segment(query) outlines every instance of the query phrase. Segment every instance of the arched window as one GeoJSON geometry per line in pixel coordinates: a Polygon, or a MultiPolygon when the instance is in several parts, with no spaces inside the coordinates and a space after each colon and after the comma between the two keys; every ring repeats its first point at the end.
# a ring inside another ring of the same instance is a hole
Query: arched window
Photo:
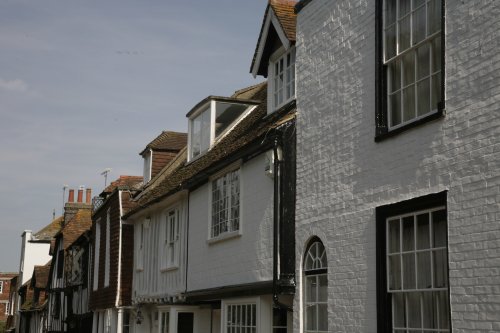
{"type": "Polygon", "coordinates": [[[304,274],[303,284],[304,306],[304,333],[319,333],[328,332],[328,291],[327,268],[327,260],[324,245],[319,239],[314,239],[309,245],[305,255],[303,270],[304,274]]]}

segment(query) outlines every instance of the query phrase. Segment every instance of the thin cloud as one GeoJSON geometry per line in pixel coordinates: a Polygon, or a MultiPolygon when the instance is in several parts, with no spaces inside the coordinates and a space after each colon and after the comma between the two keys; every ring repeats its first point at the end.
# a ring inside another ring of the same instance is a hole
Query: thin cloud
{"type": "Polygon", "coordinates": [[[7,80],[0,78],[0,90],[10,91],[15,92],[27,92],[28,90],[28,85],[22,80],[21,79],[7,80]]]}

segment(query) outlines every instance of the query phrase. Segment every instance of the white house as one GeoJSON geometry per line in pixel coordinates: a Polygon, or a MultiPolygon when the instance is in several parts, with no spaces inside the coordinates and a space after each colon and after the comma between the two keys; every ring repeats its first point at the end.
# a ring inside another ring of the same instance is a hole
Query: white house
{"type": "Polygon", "coordinates": [[[417,0],[407,1],[309,0],[298,3],[297,30],[297,207],[296,242],[298,287],[294,302],[294,332],[491,332],[500,330],[499,248],[500,240],[500,52],[500,3],[496,1],[463,1],[417,0]]]}

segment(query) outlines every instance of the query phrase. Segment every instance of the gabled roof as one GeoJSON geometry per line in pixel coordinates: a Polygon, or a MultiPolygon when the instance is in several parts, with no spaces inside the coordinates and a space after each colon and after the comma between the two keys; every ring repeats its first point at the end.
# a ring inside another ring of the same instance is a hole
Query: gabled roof
{"type": "Polygon", "coordinates": [[[251,144],[261,144],[266,134],[279,125],[294,118],[295,108],[285,108],[266,117],[267,113],[267,83],[263,83],[238,91],[231,97],[236,98],[243,96],[250,99],[262,101],[257,107],[245,117],[224,137],[209,150],[194,161],[186,163],[187,154],[186,149],[182,150],[172,162],[164,168],[159,176],[136,198],[137,206],[125,214],[125,218],[129,217],[143,209],[183,189],[188,188],[196,181],[204,182],[209,177],[214,168],[220,167],[221,163],[227,163],[251,144]]]}
{"type": "Polygon", "coordinates": [[[143,181],[143,177],[141,176],[133,176],[121,175],[119,178],[114,181],[111,182],[102,192],[108,194],[113,192],[116,188],[121,187],[126,187],[132,189],[137,187],[141,185],[143,181]]]}
{"type": "Polygon", "coordinates": [[[42,266],[35,266],[33,276],[35,284],[34,287],[40,289],[45,289],[47,285],[49,277],[51,261],[48,262],[48,263],[42,266]]]}
{"type": "Polygon", "coordinates": [[[43,240],[50,241],[61,229],[63,222],[64,217],[60,216],[52,221],[49,225],[46,226],[42,229],[34,234],[34,237],[38,240],[43,240]]]}
{"type": "Polygon", "coordinates": [[[140,152],[140,155],[143,155],[146,151],[150,149],[154,150],[171,151],[179,151],[186,146],[187,142],[187,133],[170,131],[164,131],[147,145],[144,150],[140,152]]]}
{"type": "Polygon", "coordinates": [[[286,0],[269,0],[265,13],[259,36],[252,61],[250,71],[254,76],[261,75],[267,77],[267,61],[263,61],[269,58],[276,49],[274,44],[280,42],[287,51],[291,45],[295,44],[296,38],[296,18],[295,9],[296,1],[286,0]]]}
{"type": "Polygon", "coordinates": [[[63,228],[60,233],[63,237],[63,249],[65,250],[81,235],[86,231],[90,229],[92,224],[91,215],[91,209],[79,209],[75,215],[71,219],[63,228]]]}

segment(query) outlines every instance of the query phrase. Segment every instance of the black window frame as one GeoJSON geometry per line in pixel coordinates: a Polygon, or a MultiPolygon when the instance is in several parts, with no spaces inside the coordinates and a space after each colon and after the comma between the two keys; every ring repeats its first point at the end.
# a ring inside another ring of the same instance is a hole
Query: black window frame
{"type": "MultiPolygon", "coordinates": [[[[376,208],[376,267],[377,323],[377,332],[383,333],[388,332],[392,332],[392,319],[390,294],[387,289],[386,250],[386,221],[389,217],[431,208],[440,206],[444,206],[448,217],[447,195],[447,191],[443,191],[407,200],[392,204],[381,206],[376,208]]],[[[450,307],[450,284],[448,281],[448,303],[450,307]]],[[[451,317],[451,310],[449,316],[450,329],[449,332],[453,332],[451,317]]],[[[447,268],[449,278],[449,256],[447,268]]],[[[449,248],[448,241],[445,246],[449,248]]]]}
{"type": "Polygon", "coordinates": [[[445,18],[446,0],[441,0],[441,85],[441,102],[438,103],[437,112],[428,115],[420,119],[410,122],[395,129],[389,130],[387,106],[387,82],[385,72],[385,67],[383,61],[383,37],[383,6],[384,0],[376,0],[375,19],[375,63],[376,67],[375,76],[375,138],[375,142],[379,142],[385,139],[406,131],[431,121],[442,118],[445,114],[445,71],[446,67],[445,56],[445,18]]]}

